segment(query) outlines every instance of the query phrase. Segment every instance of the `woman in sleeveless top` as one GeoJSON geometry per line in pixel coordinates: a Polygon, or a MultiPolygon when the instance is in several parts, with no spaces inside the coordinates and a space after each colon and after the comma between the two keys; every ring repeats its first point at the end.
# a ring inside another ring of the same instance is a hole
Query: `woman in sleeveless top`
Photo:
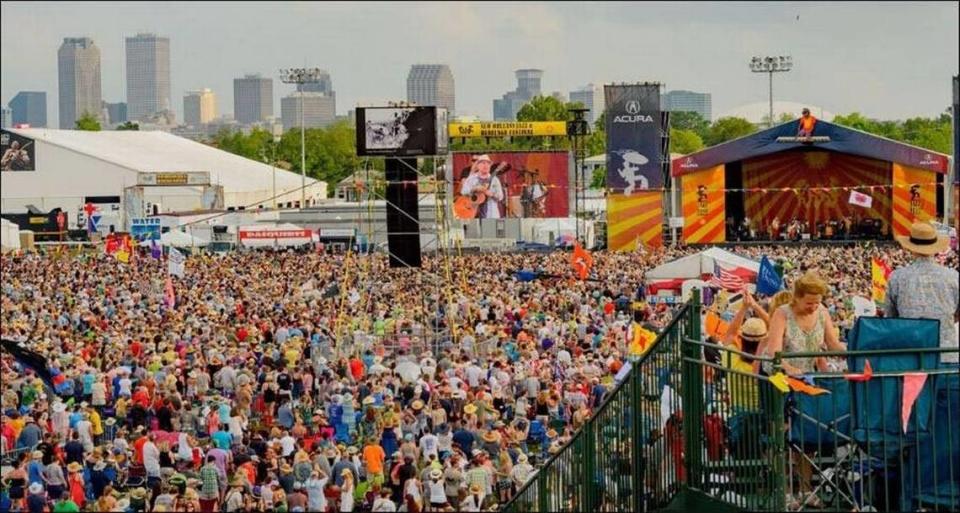
{"type": "MultiPolygon", "coordinates": [[[[765,354],[771,356],[779,352],[814,352],[823,350],[824,346],[831,351],[846,351],[846,346],[838,341],[837,333],[826,309],[822,304],[823,298],[827,291],[827,285],[816,273],[808,272],[794,283],[793,298],[790,304],[782,306],[775,311],[771,319],[769,336],[765,354]]],[[[782,367],[785,372],[792,375],[800,375],[816,371],[816,358],[793,358],[782,361],[782,367]]]]}

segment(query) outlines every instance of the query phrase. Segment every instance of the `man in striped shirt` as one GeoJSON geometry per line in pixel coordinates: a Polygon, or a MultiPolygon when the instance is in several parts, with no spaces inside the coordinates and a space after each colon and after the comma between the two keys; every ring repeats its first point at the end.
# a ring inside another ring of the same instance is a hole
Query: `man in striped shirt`
{"type": "Polygon", "coordinates": [[[206,463],[200,470],[200,474],[201,486],[199,494],[201,512],[206,513],[211,513],[216,511],[218,501],[220,497],[220,474],[215,462],[215,456],[207,456],[206,463]]]}

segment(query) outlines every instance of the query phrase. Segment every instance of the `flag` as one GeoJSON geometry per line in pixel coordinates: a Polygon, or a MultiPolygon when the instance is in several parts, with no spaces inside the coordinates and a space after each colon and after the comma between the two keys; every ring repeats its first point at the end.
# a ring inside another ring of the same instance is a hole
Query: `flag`
{"type": "Polygon", "coordinates": [[[873,373],[871,364],[870,364],[869,360],[865,360],[863,373],[859,374],[853,373],[844,374],[844,378],[850,381],[861,382],[869,381],[872,377],[873,373]]]}
{"type": "Polygon", "coordinates": [[[710,282],[711,285],[719,287],[726,290],[740,291],[744,286],[744,280],[734,273],[725,269],[714,259],[714,275],[710,282]]]}
{"type": "Polygon", "coordinates": [[[581,246],[579,242],[576,242],[571,260],[571,265],[581,280],[585,280],[589,276],[589,272],[593,264],[592,255],[581,246]]]}
{"type": "Polygon", "coordinates": [[[151,239],[151,257],[158,260],[162,258],[162,250],[158,243],[156,239],[151,239]]]}
{"type": "Polygon", "coordinates": [[[872,286],[872,298],[875,303],[881,304],[885,301],[885,297],[888,279],[891,272],[890,267],[884,262],[874,257],[871,264],[872,286]]]}
{"type": "Polygon", "coordinates": [[[767,257],[763,255],[757,277],[756,288],[756,293],[764,295],[771,296],[783,289],[783,280],[767,257]]]}
{"type": "Polygon", "coordinates": [[[633,322],[628,332],[628,355],[632,357],[639,357],[645,354],[653,345],[653,343],[656,339],[656,333],[646,329],[639,323],[633,322]]]}
{"type": "Polygon", "coordinates": [[[871,208],[873,199],[872,197],[866,194],[855,191],[851,191],[851,194],[849,198],[849,203],[855,205],[860,206],[866,208],[871,208]]]}
{"type": "Polygon", "coordinates": [[[164,303],[168,309],[173,309],[176,305],[176,301],[174,289],[172,281],[169,275],[166,279],[164,290],[164,303]]]}
{"type": "Polygon", "coordinates": [[[908,373],[903,376],[904,382],[902,392],[902,397],[901,414],[903,431],[906,433],[910,415],[916,400],[922,390],[927,377],[927,373],[908,373]]]}
{"type": "Polygon", "coordinates": [[[825,389],[814,386],[802,380],[787,376],[787,382],[792,390],[796,392],[799,392],[814,396],[824,394],[830,393],[830,391],[825,389]]]}
{"type": "Polygon", "coordinates": [[[787,376],[782,372],[777,372],[776,374],[769,376],[768,380],[772,385],[782,393],[788,393],[790,390],[790,385],[787,376]]]}
{"type": "Polygon", "coordinates": [[[52,372],[48,366],[46,358],[38,353],[20,346],[18,342],[8,339],[1,339],[0,346],[18,362],[24,367],[32,369],[37,375],[51,390],[56,391],[57,389],[52,372]]]}
{"type": "Polygon", "coordinates": [[[168,255],[168,274],[177,276],[183,279],[185,270],[185,257],[175,247],[170,247],[168,255]]]}

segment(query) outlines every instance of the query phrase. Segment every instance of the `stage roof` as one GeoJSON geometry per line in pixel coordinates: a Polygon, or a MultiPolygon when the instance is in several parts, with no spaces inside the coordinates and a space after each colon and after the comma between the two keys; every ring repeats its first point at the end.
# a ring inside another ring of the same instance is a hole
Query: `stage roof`
{"type": "Polygon", "coordinates": [[[827,150],[891,162],[945,174],[948,169],[948,156],[943,154],[821,120],[817,121],[812,136],[817,137],[828,136],[830,141],[810,144],[796,142],[782,143],[776,141],[780,137],[795,137],[798,130],[798,121],[795,120],[696,152],[673,160],[671,167],[673,176],[680,176],[719,165],[765,155],[804,147],[827,150]]]}

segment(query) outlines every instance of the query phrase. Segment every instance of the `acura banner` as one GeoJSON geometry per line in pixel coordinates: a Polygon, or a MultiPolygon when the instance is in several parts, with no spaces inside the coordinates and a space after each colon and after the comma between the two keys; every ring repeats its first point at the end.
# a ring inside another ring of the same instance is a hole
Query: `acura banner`
{"type": "Polygon", "coordinates": [[[605,85],[607,150],[607,186],[610,192],[627,194],[646,189],[659,189],[663,187],[661,158],[660,84],[637,84],[633,85],[605,85]]]}

